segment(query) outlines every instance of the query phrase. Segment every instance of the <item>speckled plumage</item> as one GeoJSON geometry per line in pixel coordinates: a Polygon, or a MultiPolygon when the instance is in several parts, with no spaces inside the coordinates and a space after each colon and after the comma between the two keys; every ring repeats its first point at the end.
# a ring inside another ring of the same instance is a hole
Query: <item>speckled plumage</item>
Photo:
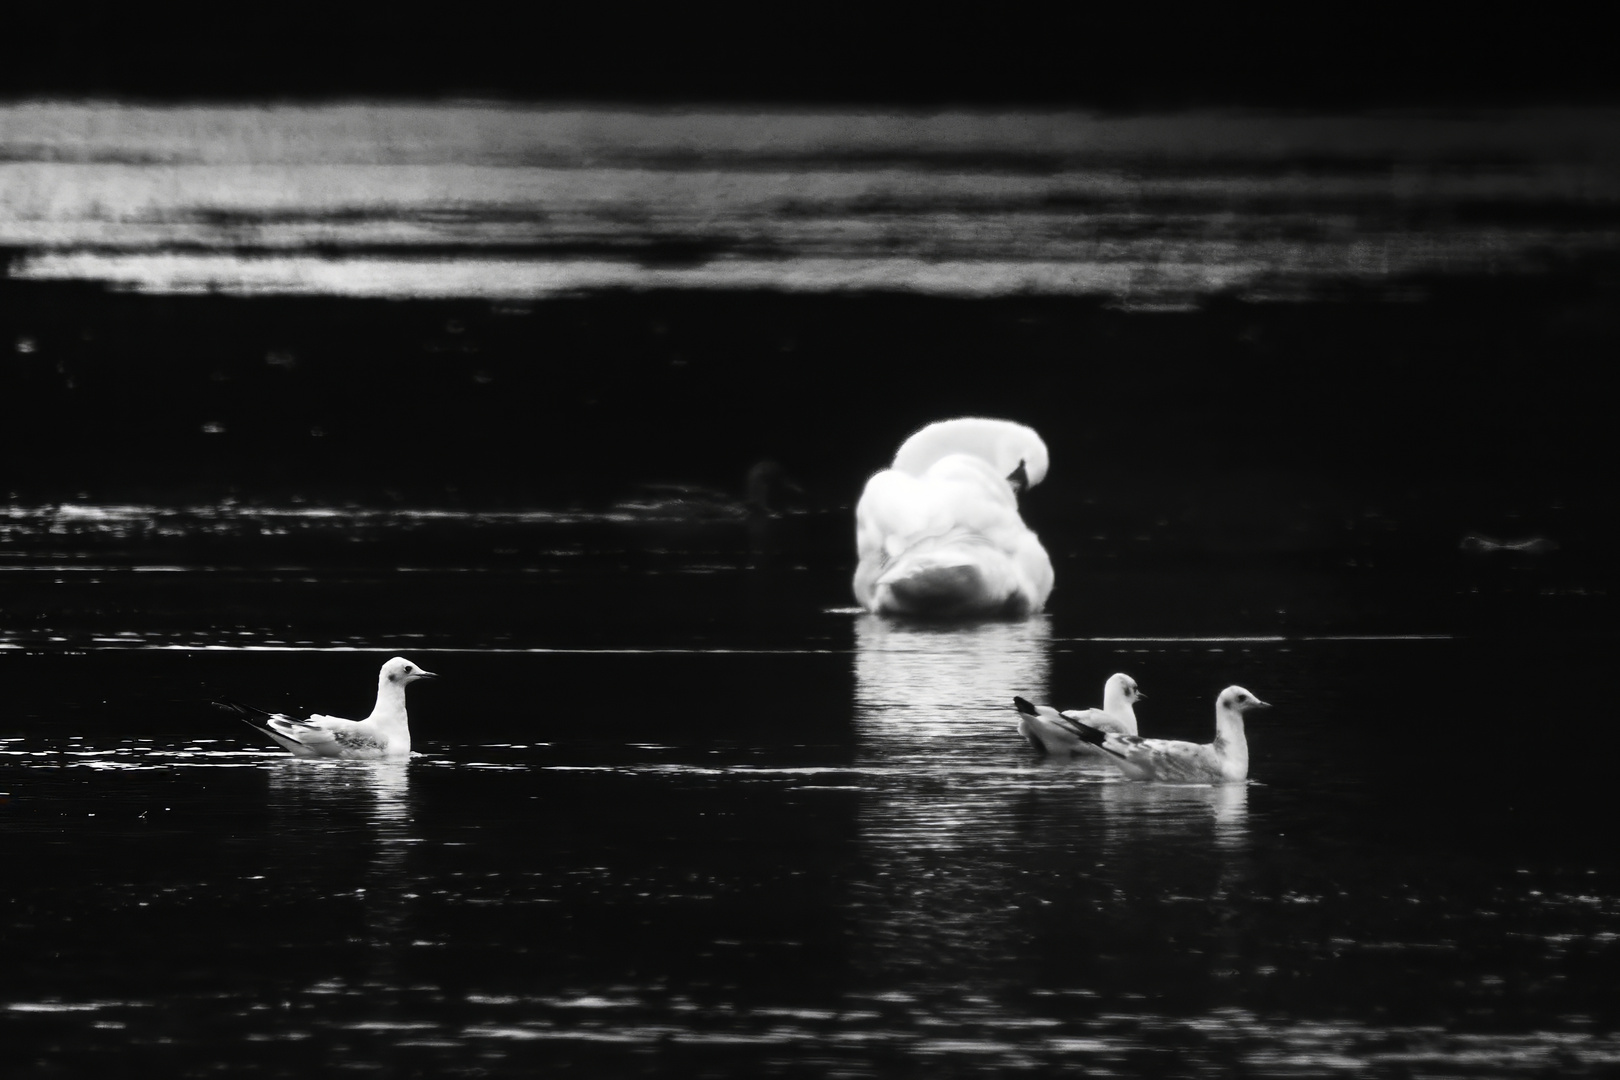
{"type": "Polygon", "coordinates": [[[1103,731],[1082,722],[1074,722],[1075,733],[1084,741],[1096,746],[1130,779],[1178,783],[1215,783],[1238,782],[1248,778],[1249,758],[1243,716],[1248,711],[1271,707],[1240,686],[1231,686],[1221,692],[1216,702],[1216,736],[1212,744],[1198,744],[1176,740],[1152,739],[1103,731]]]}
{"type": "Polygon", "coordinates": [[[370,716],[358,721],[315,713],[303,721],[283,714],[271,713],[233,702],[216,703],[237,713],[240,718],[298,757],[371,760],[408,758],[411,752],[411,741],[405,704],[405,687],[414,681],[437,676],[398,656],[381,665],[376,703],[370,716]]]}

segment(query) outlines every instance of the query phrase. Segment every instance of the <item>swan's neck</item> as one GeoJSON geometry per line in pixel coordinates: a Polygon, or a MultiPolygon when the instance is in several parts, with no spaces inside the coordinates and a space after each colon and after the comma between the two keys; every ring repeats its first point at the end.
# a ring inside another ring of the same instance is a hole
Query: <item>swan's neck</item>
{"type": "Polygon", "coordinates": [[[404,684],[381,677],[379,681],[378,691],[375,705],[369,719],[381,723],[405,725],[407,720],[404,684]]]}
{"type": "Polygon", "coordinates": [[[1249,754],[1246,739],[1244,721],[1241,713],[1218,707],[1214,748],[1230,772],[1239,772],[1246,776],[1249,760],[1249,754]]]}

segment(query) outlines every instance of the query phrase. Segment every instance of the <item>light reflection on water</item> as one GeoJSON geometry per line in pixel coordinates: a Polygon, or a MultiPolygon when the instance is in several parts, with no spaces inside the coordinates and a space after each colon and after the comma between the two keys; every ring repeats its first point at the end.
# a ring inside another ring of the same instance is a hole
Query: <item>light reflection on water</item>
{"type": "MultiPolygon", "coordinates": [[[[1397,1076],[1399,1068],[1479,1069],[1495,1075],[1592,1074],[1620,1062],[1620,1039],[1569,1018],[1569,1027],[1480,1034],[1434,1025],[1300,1019],[1273,1010],[1223,1005],[1194,1009],[1107,989],[1106,968],[1142,948],[1141,933],[1189,936],[1187,969],[1229,981],[1257,977],[1245,923],[1256,900],[1250,803],[1265,786],[1170,787],[1125,783],[1085,764],[1054,767],[996,751],[1012,734],[986,723],[983,735],[957,739],[928,762],[906,741],[904,762],[872,760],[858,789],[857,850],[843,897],[852,918],[850,981],[835,993],[761,1000],[739,988],[722,1008],[707,990],[607,979],[532,990],[480,989],[476,974],[450,983],[428,976],[421,957],[511,924],[479,929],[477,911],[496,912],[569,869],[485,850],[477,875],[434,873],[434,846],[463,831],[428,818],[413,786],[460,774],[482,775],[488,803],[501,804],[491,784],[524,787],[547,780],[543,746],[449,746],[444,755],[408,763],[302,762],[272,755],[154,745],[142,754],[151,776],[247,766],[264,776],[263,805],[270,824],[259,867],[269,891],[289,890],[309,918],[349,921],[347,945],[322,935],[324,953],[304,953],[298,970],[324,974],[277,985],[283,1003],[265,1010],[249,990],[219,999],[220,1021],[253,1045],[339,1039],[352,1060],[385,1063],[404,1048],[446,1065],[476,1051],[496,1072],[521,1071],[560,1053],[588,1068],[671,1067],[717,1062],[757,1069],[816,1066],[862,1076],[957,1068],[1016,1074],[1068,1066],[1187,1075],[1227,1075],[1235,1065],[1261,1076],[1306,1076],[1345,1071],[1397,1076]],[[477,763],[493,748],[514,751],[522,769],[490,772],[477,763]],[[472,921],[448,929],[436,909],[448,902],[472,921]],[[1124,939],[1096,939],[1088,923],[1124,939]],[[487,896],[497,907],[465,906],[487,896]]],[[[5,1001],[0,1021],[82,1016],[93,1024],[76,1052],[85,1061],[101,1033],[190,1039],[144,1001],[55,995],[5,1001]]],[[[734,787],[739,779],[802,792],[807,769],[711,769],[677,765],[631,770],[648,783],[734,787]]],[[[72,768],[128,750],[61,746],[29,758],[11,777],[72,768]]],[[[589,859],[607,891],[641,859],[621,838],[589,859]]],[[[304,927],[282,919],[269,932],[293,948],[304,927]]],[[[554,932],[543,907],[532,909],[541,935],[554,932]]],[[[961,658],[957,641],[934,658],[961,658]]]]}
{"type": "Polygon", "coordinates": [[[0,244],[17,250],[16,278],[106,280],[149,291],[488,297],[525,304],[540,296],[608,288],[769,288],[788,291],[904,290],[961,296],[1095,293],[1149,306],[1185,306],[1216,291],[1292,295],[1322,279],[1385,280],[1404,271],[1536,264],[1537,251],[1614,248],[1601,208],[1615,169],[1603,110],[1380,116],[1371,132],[1365,118],[1206,114],[1100,117],[1079,113],[810,114],[764,110],[740,117],[679,111],[407,105],[268,110],[221,105],[150,112],[123,107],[29,103],[0,110],[0,244]],[[1455,204],[1488,208],[1459,219],[1455,204]],[[753,139],[726,129],[744,123],[753,139]]]}
{"type": "Polygon", "coordinates": [[[14,972],[0,1002],[0,1033],[46,1070],[86,1072],[168,1044],[248,1075],[316,1069],[323,1059],[394,1071],[477,1066],[499,1076],[570,1066],[587,1075],[810,1072],[856,1076],[1047,1073],[1059,1068],[1161,1075],[1596,1075],[1620,1062],[1612,1008],[1599,993],[1620,960],[1620,899],[1605,851],[1555,843],[1554,824],[1580,818],[1556,789],[1517,777],[1508,806],[1475,804],[1479,782],[1448,773],[1407,792],[1397,764],[1357,750],[1359,689],[1378,680],[1405,688],[1389,719],[1410,746],[1464,718],[1477,725],[1493,697],[1477,673],[1513,664],[1587,666],[1594,646],[1562,643],[1287,638],[1090,640],[1060,617],[965,628],[910,626],[820,610],[796,624],[797,646],[456,650],[433,667],[446,677],[411,703],[422,755],[408,763],[295,762],[182,701],[215,686],[342,701],[374,659],[321,650],[265,652],[106,649],[77,656],[17,651],[4,660],[17,735],[0,732],[1,811],[15,858],[40,870],[14,881],[14,972]],[[1144,728],[1208,723],[1206,694],[1233,665],[1258,672],[1279,709],[1255,735],[1256,783],[1209,787],[1130,784],[1102,764],[1037,760],[1016,735],[1012,693],[1046,699],[1116,668],[1125,649],[1151,695],[1144,728]],[[136,693],[104,711],[64,709],[65,700],[136,693]]]}
{"type": "Polygon", "coordinates": [[[938,753],[942,740],[973,737],[979,717],[1007,712],[1013,693],[1045,699],[1050,666],[1051,625],[1044,616],[1021,622],[1000,622],[964,627],[897,624],[875,615],[860,615],[855,622],[856,721],[863,753],[885,760],[938,753]]]}

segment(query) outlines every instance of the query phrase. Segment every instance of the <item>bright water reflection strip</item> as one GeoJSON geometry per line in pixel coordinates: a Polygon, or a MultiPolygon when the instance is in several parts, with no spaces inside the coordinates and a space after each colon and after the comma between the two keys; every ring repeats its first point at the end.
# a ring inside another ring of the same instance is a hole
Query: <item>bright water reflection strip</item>
{"type": "MultiPolygon", "coordinates": [[[[69,648],[62,650],[41,648],[26,642],[0,642],[0,648],[29,653],[112,651],[342,653],[382,653],[394,651],[398,646],[363,644],[305,644],[291,643],[236,644],[156,643],[133,637],[95,637],[86,642],[51,639],[69,648]]],[[[848,655],[860,650],[849,648],[805,647],[770,648],[669,646],[633,647],[440,646],[417,641],[413,646],[433,653],[496,655],[848,655]]],[[[1398,642],[1456,640],[1456,634],[1392,634],[1388,635],[1316,635],[1232,637],[1085,637],[1053,639],[1055,643],[1145,644],[1177,645],[1276,644],[1295,642],[1398,642]]]]}

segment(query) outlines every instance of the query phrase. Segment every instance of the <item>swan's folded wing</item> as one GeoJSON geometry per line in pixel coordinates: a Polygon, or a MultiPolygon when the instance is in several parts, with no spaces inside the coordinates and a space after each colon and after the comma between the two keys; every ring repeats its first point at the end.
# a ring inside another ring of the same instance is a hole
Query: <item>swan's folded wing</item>
{"type": "Polygon", "coordinates": [[[856,508],[856,542],[858,561],[854,579],[854,589],[857,600],[865,606],[872,607],[875,582],[889,565],[894,556],[904,550],[906,532],[916,528],[914,489],[917,480],[891,470],[885,470],[873,475],[868,481],[856,508]]]}
{"type": "Polygon", "coordinates": [[[906,613],[941,616],[1026,614],[1041,608],[1052,587],[1052,569],[1044,548],[1021,520],[1010,485],[980,458],[952,453],[933,463],[920,478],[892,468],[870,477],[856,509],[858,564],[854,585],[857,598],[868,608],[886,607],[906,613]]]}
{"type": "Polygon", "coordinates": [[[893,470],[876,473],[868,482],[856,509],[858,554],[863,558],[872,557],[894,558],[921,540],[942,535],[954,528],[951,508],[936,484],[893,470]]]}
{"type": "Polygon", "coordinates": [[[1035,533],[1024,526],[1020,518],[1018,523],[1019,531],[1011,552],[1012,560],[1026,579],[1028,592],[1035,600],[1036,608],[1042,606],[1054,587],[1055,575],[1049,555],[1035,533]]]}

